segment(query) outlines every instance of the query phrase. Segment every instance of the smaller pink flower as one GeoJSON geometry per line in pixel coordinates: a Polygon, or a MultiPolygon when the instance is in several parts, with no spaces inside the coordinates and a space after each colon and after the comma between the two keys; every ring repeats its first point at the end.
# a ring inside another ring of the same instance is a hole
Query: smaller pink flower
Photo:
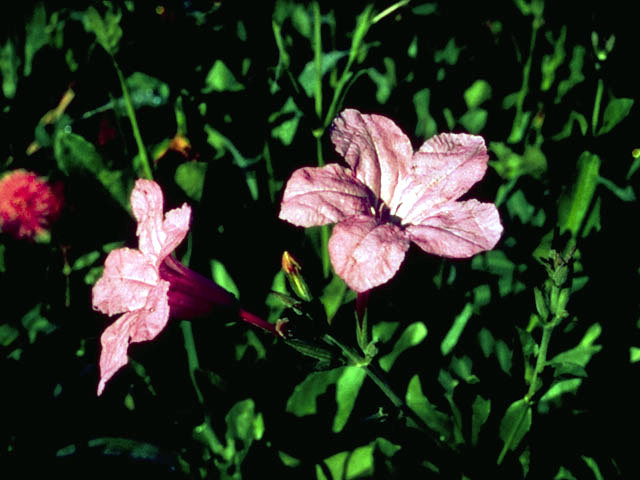
{"type": "Polygon", "coordinates": [[[37,239],[46,234],[50,225],[60,214],[63,201],[62,184],[57,184],[52,187],[44,179],[40,178],[34,173],[19,169],[8,173],[0,181],[0,229],[18,239],[37,239]]]}
{"type": "Polygon", "coordinates": [[[349,168],[334,163],[319,168],[307,167],[296,170],[288,181],[283,196],[279,217],[297,226],[308,227],[336,223],[328,247],[334,270],[354,291],[363,292],[389,281],[399,269],[411,242],[429,253],[452,258],[465,258],[494,247],[501,236],[502,226],[495,205],[474,200],[458,201],[485,174],[488,157],[483,137],[464,134],[441,134],[427,140],[415,153],[407,136],[388,118],[378,115],[365,115],[353,109],[346,109],[332,123],[331,138],[338,153],[343,156],[349,168]]]}
{"type": "Polygon", "coordinates": [[[171,254],[188,233],[191,210],[186,204],[163,215],[163,196],[160,187],[153,181],[140,179],[136,183],[131,195],[131,207],[138,224],[139,249],[121,248],[110,252],[106,259],[103,275],[93,287],[92,296],[93,308],[109,315],[124,314],[106,329],[101,336],[100,377],[98,396],[102,393],[106,383],[120,368],[128,363],[127,351],[130,343],[150,340],[156,337],[167,323],[170,315],[186,318],[193,318],[206,315],[218,306],[228,307],[236,304],[235,297],[221,287],[179,263],[171,254]]]}

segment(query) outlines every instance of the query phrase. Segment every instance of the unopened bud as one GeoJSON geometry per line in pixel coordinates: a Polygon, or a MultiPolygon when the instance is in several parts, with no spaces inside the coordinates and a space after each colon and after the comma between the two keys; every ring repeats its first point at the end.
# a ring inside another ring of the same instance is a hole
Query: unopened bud
{"type": "Polygon", "coordinates": [[[291,287],[296,295],[303,300],[310,301],[311,297],[307,286],[301,273],[301,267],[298,262],[289,252],[285,251],[282,257],[282,268],[288,279],[291,287]]]}

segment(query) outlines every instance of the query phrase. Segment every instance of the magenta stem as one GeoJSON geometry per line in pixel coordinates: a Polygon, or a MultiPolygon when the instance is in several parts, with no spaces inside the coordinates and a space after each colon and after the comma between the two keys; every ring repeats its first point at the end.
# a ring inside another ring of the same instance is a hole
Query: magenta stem
{"type": "Polygon", "coordinates": [[[277,331],[275,325],[271,324],[260,317],[246,310],[241,307],[238,311],[240,318],[244,321],[250,324],[263,329],[269,332],[274,335],[279,336],[277,331]]]}

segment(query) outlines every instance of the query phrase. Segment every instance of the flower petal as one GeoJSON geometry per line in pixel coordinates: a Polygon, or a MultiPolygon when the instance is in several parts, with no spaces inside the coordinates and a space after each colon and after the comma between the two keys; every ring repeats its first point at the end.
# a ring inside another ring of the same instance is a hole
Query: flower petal
{"type": "Polygon", "coordinates": [[[126,313],[104,331],[101,337],[101,343],[102,347],[100,359],[100,379],[98,387],[98,396],[102,393],[106,383],[120,368],[128,363],[127,349],[130,343],[154,339],[165,326],[169,317],[168,294],[169,282],[161,281],[159,285],[151,291],[144,308],[126,313]]]}
{"type": "Polygon", "coordinates": [[[388,204],[393,197],[396,186],[400,178],[407,174],[407,168],[413,155],[413,148],[408,138],[393,121],[386,117],[378,115],[365,115],[353,109],[346,109],[332,122],[331,139],[335,146],[337,152],[342,155],[355,172],[358,179],[370,188],[374,194],[388,204]]]}
{"type": "Polygon", "coordinates": [[[155,257],[158,264],[170,253],[174,250],[185,237],[188,230],[191,210],[189,206],[185,204],[180,208],[169,211],[163,222],[163,195],[160,186],[155,182],[143,179],[138,179],[131,195],[131,204],[134,215],[138,222],[137,234],[139,238],[139,248],[141,252],[155,257]]]}
{"type": "Polygon", "coordinates": [[[488,203],[480,203],[476,199],[463,202],[450,202],[444,205],[422,221],[420,224],[407,226],[405,230],[408,234],[410,239],[426,252],[442,256],[454,258],[466,258],[482,251],[492,249],[500,238],[503,229],[495,205],[488,203]]]}
{"type": "Polygon", "coordinates": [[[416,217],[415,204],[420,203],[422,208],[426,208],[459,198],[484,176],[487,168],[488,156],[483,137],[465,134],[451,134],[445,133],[433,137],[425,142],[413,156],[410,169],[411,177],[411,182],[405,182],[401,193],[397,191],[395,200],[389,205],[391,210],[396,210],[398,216],[405,219],[407,223],[413,223],[416,217]]]}
{"type": "Polygon", "coordinates": [[[92,288],[92,298],[93,308],[109,315],[136,310],[145,306],[151,291],[157,286],[160,280],[158,270],[148,257],[139,251],[126,248],[122,248],[111,251],[106,259],[103,275],[92,288]]]}
{"type": "Polygon", "coordinates": [[[308,167],[299,169],[294,172],[287,183],[283,196],[279,218],[298,226],[309,227],[338,222],[352,215],[369,212],[371,205],[372,192],[358,180],[351,171],[336,164],[330,164],[320,168],[308,167]]]}
{"type": "Polygon", "coordinates": [[[388,281],[395,275],[404,259],[409,243],[407,237],[399,227],[390,223],[380,224],[372,217],[361,215],[348,218],[335,226],[328,245],[331,260],[336,273],[346,282],[349,287],[358,292],[363,292],[388,281]]]}

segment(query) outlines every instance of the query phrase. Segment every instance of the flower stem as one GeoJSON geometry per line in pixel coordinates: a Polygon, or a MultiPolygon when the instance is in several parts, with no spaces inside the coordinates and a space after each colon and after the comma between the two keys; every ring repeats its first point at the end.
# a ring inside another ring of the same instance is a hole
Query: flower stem
{"type": "Polygon", "coordinates": [[[314,94],[315,100],[315,111],[318,119],[321,119],[322,113],[322,54],[321,31],[321,16],[318,1],[314,1],[312,6],[313,10],[313,40],[312,40],[314,55],[315,79],[315,90],[314,94]]]}
{"type": "Polygon", "coordinates": [[[271,324],[260,317],[242,308],[240,308],[238,312],[239,316],[243,321],[267,331],[276,336],[280,336],[276,329],[275,325],[271,324]]]}
{"type": "Polygon", "coordinates": [[[185,349],[187,354],[189,375],[197,397],[200,404],[203,405],[204,399],[195,377],[195,371],[199,369],[199,362],[191,324],[189,321],[182,320],[180,322],[180,326],[183,336],[185,349]]]}
{"type": "Polygon", "coordinates": [[[592,134],[595,135],[598,121],[601,104],[602,97],[603,93],[603,82],[602,78],[599,78],[598,81],[596,93],[592,115],[591,124],[592,134]]]}
{"type": "Polygon", "coordinates": [[[127,85],[124,76],[115,59],[112,56],[113,63],[118,76],[124,99],[126,111],[131,124],[134,137],[137,145],[139,158],[142,166],[142,176],[147,179],[153,179],[153,177],[146,148],[142,139],[136,116],[135,111],[127,85]]]}
{"type": "Polygon", "coordinates": [[[552,324],[548,324],[543,327],[543,333],[534,370],[528,391],[524,398],[528,401],[530,401],[535,393],[538,376],[540,375],[545,368],[548,348],[554,325],[552,324]]]}

